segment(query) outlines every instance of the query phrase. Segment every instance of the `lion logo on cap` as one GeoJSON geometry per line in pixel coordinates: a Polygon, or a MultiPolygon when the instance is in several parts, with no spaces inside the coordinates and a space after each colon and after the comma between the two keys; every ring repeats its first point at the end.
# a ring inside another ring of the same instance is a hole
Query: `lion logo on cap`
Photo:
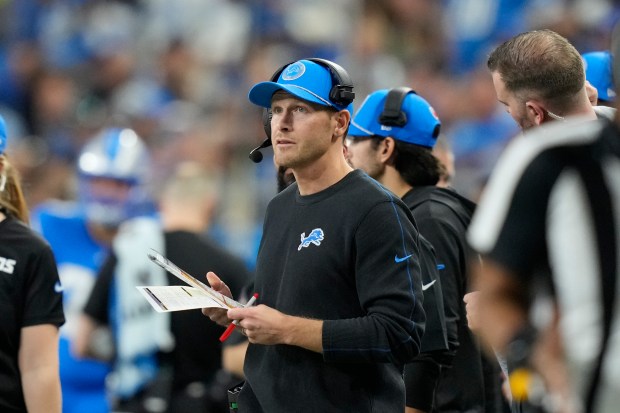
{"type": "Polygon", "coordinates": [[[287,67],[282,74],[282,80],[288,80],[286,81],[294,80],[300,78],[304,74],[306,69],[304,64],[300,62],[295,62],[287,67]]]}

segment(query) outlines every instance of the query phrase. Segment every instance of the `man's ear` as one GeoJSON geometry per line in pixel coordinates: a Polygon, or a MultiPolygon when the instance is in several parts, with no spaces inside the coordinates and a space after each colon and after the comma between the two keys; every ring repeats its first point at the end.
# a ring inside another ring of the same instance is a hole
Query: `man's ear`
{"type": "Polygon", "coordinates": [[[588,98],[588,99],[593,106],[596,106],[598,102],[598,90],[593,86],[592,86],[590,82],[586,80],[585,83],[585,87],[588,98]]]}
{"type": "Polygon", "coordinates": [[[395,152],[395,140],[391,137],[387,137],[381,140],[380,145],[378,149],[380,160],[383,164],[390,162],[395,152]]]}
{"type": "Polygon", "coordinates": [[[336,141],[342,139],[347,131],[351,120],[351,114],[346,110],[342,110],[336,113],[336,119],[337,123],[333,135],[336,141]]]}
{"type": "Polygon", "coordinates": [[[538,102],[533,100],[530,100],[525,102],[526,108],[526,112],[528,117],[531,122],[537,126],[541,125],[545,120],[547,110],[538,102]]]}

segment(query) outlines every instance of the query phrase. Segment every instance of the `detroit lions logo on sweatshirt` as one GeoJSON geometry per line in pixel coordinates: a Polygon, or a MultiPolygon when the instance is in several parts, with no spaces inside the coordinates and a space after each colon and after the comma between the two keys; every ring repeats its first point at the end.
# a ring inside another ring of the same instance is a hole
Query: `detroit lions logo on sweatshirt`
{"type": "Polygon", "coordinates": [[[301,235],[301,242],[298,248],[299,252],[302,248],[308,247],[311,243],[317,246],[320,246],[321,242],[324,238],[324,234],[322,229],[318,228],[312,230],[310,234],[306,237],[304,231],[301,235]]]}

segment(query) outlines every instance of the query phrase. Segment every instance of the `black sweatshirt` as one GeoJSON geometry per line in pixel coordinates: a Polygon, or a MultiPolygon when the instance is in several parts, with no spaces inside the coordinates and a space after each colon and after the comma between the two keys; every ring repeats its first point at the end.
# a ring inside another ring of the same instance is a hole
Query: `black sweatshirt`
{"type": "Polygon", "coordinates": [[[492,386],[499,381],[485,375],[484,366],[487,361],[480,349],[476,339],[467,326],[466,312],[463,297],[469,290],[469,277],[467,273],[467,266],[470,253],[466,238],[467,230],[476,205],[452,190],[430,186],[416,187],[403,196],[403,200],[411,209],[422,235],[432,243],[435,249],[437,262],[441,269],[440,274],[446,312],[446,325],[448,332],[448,339],[450,347],[455,353],[451,368],[444,371],[441,375],[435,395],[434,412],[482,411],[488,396],[485,386],[492,386]]]}
{"type": "Polygon", "coordinates": [[[405,399],[402,366],[418,354],[424,326],[417,234],[410,211],[400,199],[360,171],[353,171],[339,182],[321,192],[307,196],[300,196],[295,183],[273,199],[268,207],[258,256],[255,287],[259,295],[259,302],[289,315],[323,320],[323,353],[319,354],[299,347],[284,345],[250,345],[245,360],[246,383],[240,395],[239,412],[374,412],[403,411],[405,399]]]}

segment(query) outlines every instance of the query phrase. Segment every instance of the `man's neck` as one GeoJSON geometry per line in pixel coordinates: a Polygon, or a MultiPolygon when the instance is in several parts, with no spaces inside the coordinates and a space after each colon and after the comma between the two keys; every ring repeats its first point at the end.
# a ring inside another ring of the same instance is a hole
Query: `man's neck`
{"type": "Polygon", "coordinates": [[[203,212],[203,206],[196,204],[189,204],[186,206],[172,206],[172,210],[162,210],[161,218],[163,227],[165,231],[184,231],[196,233],[200,233],[206,230],[209,225],[209,220],[203,212]]]}
{"type": "Polygon", "coordinates": [[[592,105],[588,102],[588,104],[587,105],[583,105],[578,108],[577,108],[569,113],[567,113],[565,117],[573,117],[578,116],[585,117],[589,119],[596,120],[597,116],[595,111],[592,105]]]}
{"type": "Polygon", "coordinates": [[[378,177],[377,180],[388,189],[395,194],[400,198],[401,198],[408,192],[412,189],[412,186],[407,183],[402,177],[398,171],[390,166],[386,166],[385,170],[382,176],[378,177]]]}
{"type": "Polygon", "coordinates": [[[584,117],[588,119],[596,120],[597,116],[592,105],[588,99],[587,95],[584,89],[583,97],[579,100],[578,104],[564,113],[563,116],[564,118],[577,116],[584,117]]]}
{"type": "Polygon", "coordinates": [[[294,174],[297,182],[300,194],[304,196],[317,193],[335,184],[344,178],[352,169],[346,161],[342,153],[333,156],[328,153],[308,166],[297,168],[292,168],[294,174]]]}

